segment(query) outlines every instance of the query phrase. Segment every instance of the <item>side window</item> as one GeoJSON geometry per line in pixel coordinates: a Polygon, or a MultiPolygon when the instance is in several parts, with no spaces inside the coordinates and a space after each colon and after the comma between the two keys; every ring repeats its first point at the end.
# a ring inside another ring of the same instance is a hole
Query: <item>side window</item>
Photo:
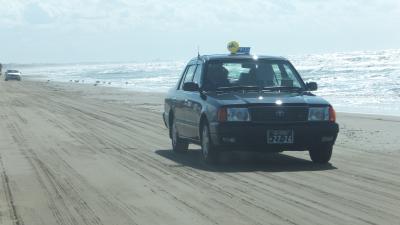
{"type": "Polygon", "coordinates": [[[183,82],[184,82],[185,77],[190,66],[186,66],[182,73],[181,78],[180,78],[178,83],[177,84],[177,89],[181,89],[179,88],[181,87],[183,82]]]}
{"type": "Polygon", "coordinates": [[[193,79],[194,74],[196,67],[196,65],[190,65],[188,69],[187,70],[182,82],[181,83],[180,89],[182,89],[184,83],[189,82],[191,82],[193,79]]]}
{"type": "Polygon", "coordinates": [[[193,82],[199,85],[200,87],[201,83],[201,79],[202,69],[203,65],[202,64],[198,64],[197,67],[196,71],[194,75],[193,82]]]}

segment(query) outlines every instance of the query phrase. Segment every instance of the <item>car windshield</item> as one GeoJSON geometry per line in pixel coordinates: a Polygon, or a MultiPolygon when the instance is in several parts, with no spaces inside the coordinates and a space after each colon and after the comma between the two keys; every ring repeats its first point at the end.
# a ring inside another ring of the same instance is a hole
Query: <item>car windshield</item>
{"type": "Polygon", "coordinates": [[[205,90],[209,90],[240,89],[249,89],[253,88],[257,89],[280,89],[289,90],[302,89],[304,88],[304,84],[292,65],[286,61],[282,60],[257,60],[259,61],[252,60],[250,61],[213,61],[208,63],[203,88],[205,90]]]}
{"type": "Polygon", "coordinates": [[[11,73],[18,73],[18,71],[16,70],[9,70],[6,72],[11,73]]]}

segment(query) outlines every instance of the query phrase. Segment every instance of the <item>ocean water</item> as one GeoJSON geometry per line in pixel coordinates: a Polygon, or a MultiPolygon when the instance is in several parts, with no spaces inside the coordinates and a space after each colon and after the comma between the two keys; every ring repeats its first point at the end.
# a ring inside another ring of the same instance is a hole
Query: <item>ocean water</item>
{"type": "MultiPolygon", "coordinates": [[[[400,116],[400,49],[393,50],[349,52],[325,54],[315,54],[287,56],[298,70],[305,81],[316,81],[320,88],[315,93],[327,99],[338,111],[394,115],[400,116]]],[[[125,63],[96,63],[64,64],[10,64],[5,67],[19,69],[23,74],[24,78],[46,81],[70,82],[76,85],[83,84],[95,84],[105,86],[126,88],[139,91],[160,92],[165,92],[176,83],[185,65],[186,61],[173,61],[167,62],[125,63]]]]}
{"type": "Polygon", "coordinates": [[[305,81],[314,81],[318,83],[319,88],[316,94],[322,96],[331,102],[331,103],[338,111],[368,113],[369,114],[383,114],[400,116],[400,49],[376,51],[366,51],[343,53],[303,55],[289,57],[302,76],[305,81]]]}

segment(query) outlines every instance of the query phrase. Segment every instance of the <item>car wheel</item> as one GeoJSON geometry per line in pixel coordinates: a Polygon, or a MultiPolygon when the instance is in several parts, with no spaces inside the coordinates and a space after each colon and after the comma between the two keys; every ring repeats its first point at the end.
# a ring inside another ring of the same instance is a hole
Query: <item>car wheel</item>
{"type": "Polygon", "coordinates": [[[8,79],[5,79],[5,81],[8,81],[8,79]]]}
{"type": "Polygon", "coordinates": [[[179,139],[179,135],[177,131],[175,119],[174,118],[172,124],[171,129],[171,133],[172,149],[174,152],[179,153],[186,152],[188,149],[188,142],[180,138],[179,139]]]}
{"type": "Polygon", "coordinates": [[[321,146],[317,146],[310,148],[309,153],[311,160],[315,163],[320,163],[325,164],[323,163],[328,163],[331,158],[333,149],[333,146],[331,145],[319,145],[321,146]]]}
{"type": "Polygon", "coordinates": [[[202,131],[201,140],[201,151],[202,159],[205,163],[210,164],[214,164],[218,163],[219,159],[219,153],[218,149],[214,146],[211,140],[210,135],[209,128],[207,123],[204,123],[201,130],[202,131]]]}

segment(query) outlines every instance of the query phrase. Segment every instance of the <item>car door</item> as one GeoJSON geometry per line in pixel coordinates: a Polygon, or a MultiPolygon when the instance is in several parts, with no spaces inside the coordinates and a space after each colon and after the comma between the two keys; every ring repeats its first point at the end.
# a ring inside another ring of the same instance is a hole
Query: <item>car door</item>
{"type": "Polygon", "coordinates": [[[176,128],[179,134],[179,131],[180,133],[182,125],[181,127],[182,122],[181,122],[183,115],[182,116],[183,103],[183,99],[184,99],[182,95],[183,94],[181,88],[183,81],[184,80],[189,67],[189,65],[187,65],[184,69],[184,70],[178,83],[176,87],[176,89],[173,93],[170,98],[171,105],[172,111],[173,109],[173,114],[176,125],[176,128]]]}
{"type": "Polygon", "coordinates": [[[193,78],[195,70],[197,65],[195,64],[189,64],[186,69],[185,73],[180,84],[178,88],[176,97],[175,102],[176,102],[175,109],[175,119],[179,135],[183,137],[191,137],[191,133],[190,135],[191,129],[191,122],[189,117],[188,116],[188,107],[190,107],[188,100],[188,92],[183,90],[183,84],[187,82],[191,82],[193,78]]]}
{"type": "MultiPolygon", "coordinates": [[[[200,92],[196,91],[192,92],[185,92],[186,100],[185,108],[187,117],[188,119],[188,128],[187,126],[189,137],[193,139],[199,139],[199,123],[201,114],[202,106],[202,101],[203,101],[200,95],[200,92]]],[[[196,70],[193,77],[192,82],[197,83],[200,88],[201,84],[200,82],[201,80],[202,70],[203,66],[200,62],[199,64],[197,64],[196,70]]]]}

